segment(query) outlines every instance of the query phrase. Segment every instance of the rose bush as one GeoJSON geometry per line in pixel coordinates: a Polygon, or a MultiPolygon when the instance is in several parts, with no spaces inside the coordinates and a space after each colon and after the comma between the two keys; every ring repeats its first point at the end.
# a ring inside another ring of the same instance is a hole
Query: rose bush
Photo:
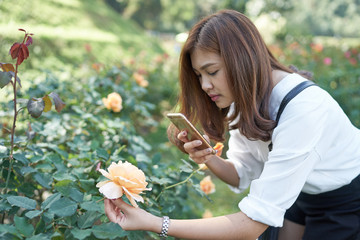
{"type": "MultiPolygon", "coordinates": [[[[148,93],[149,89],[159,92],[164,91],[166,96],[170,91],[167,87],[152,84],[145,88],[138,85],[132,77],[140,66],[120,64],[118,66],[97,68],[87,75],[74,80],[75,74],[58,74],[47,70],[38,76],[37,85],[23,91],[22,97],[33,95],[43,95],[56,89],[61,94],[66,105],[61,114],[51,111],[43,113],[41,117],[30,122],[31,128],[26,124],[22,124],[23,115],[19,115],[18,133],[13,141],[15,145],[13,165],[10,169],[9,127],[12,115],[7,104],[1,102],[0,113],[0,187],[3,188],[8,181],[8,193],[0,195],[0,239],[155,239],[157,234],[139,231],[133,232],[125,232],[119,226],[109,222],[104,214],[102,196],[95,184],[105,179],[98,169],[106,169],[120,162],[130,163],[148,176],[146,187],[153,191],[144,191],[141,196],[145,202],[137,201],[138,206],[159,216],[164,215],[179,218],[191,218],[200,217],[203,210],[200,203],[193,205],[194,199],[206,195],[200,190],[198,177],[203,173],[197,169],[197,165],[185,158],[181,161],[179,151],[170,147],[166,137],[166,122],[162,123],[164,107],[171,104],[165,104],[161,94],[153,95],[148,93]],[[103,98],[107,98],[109,92],[118,93],[123,99],[121,112],[110,111],[104,107],[103,98]],[[162,138],[147,140],[156,131],[161,131],[162,138]],[[164,157],[171,148],[173,150],[171,161],[164,157]]],[[[151,79],[161,79],[163,63],[159,63],[158,67],[147,69],[147,76],[151,79]]],[[[136,190],[132,189],[129,193],[138,199],[136,190]]]]}

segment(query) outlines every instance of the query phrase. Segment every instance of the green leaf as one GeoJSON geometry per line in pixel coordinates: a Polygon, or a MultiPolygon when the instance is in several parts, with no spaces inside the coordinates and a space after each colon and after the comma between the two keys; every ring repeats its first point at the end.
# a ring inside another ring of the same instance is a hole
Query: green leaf
{"type": "Polygon", "coordinates": [[[136,157],[136,161],[138,162],[142,162],[149,163],[151,161],[149,157],[145,154],[137,154],[136,157]]]}
{"type": "Polygon", "coordinates": [[[77,180],[75,176],[74,178],[74,176],[69,174],[70,173],[62,172],[57,172],[57,173],[53,175],[54,179],[58,181],[68,180],[72,181],[76,181],[77,180]]]}
{"type": "Polygon", "coordinates": [[[109,158],[109,155],[106,150],[102,148],[98,148],[97,150],[96,148],[96,154],[97,156],[106,160],[110,159],[109,158]]]}
{"type": "Polygon", "coordinates": [[[157,165],[161,160],[161,154],[159,153],[155,153],[152,159],[152,165],[157,165]]]}
{"type": "Polygon", "coordinates": [[[56,112],[60,112],[65,106],[65,103],[61,100],[58,94],[54,92],[52,92],[48,95],[53,98],[55,105],[55,109],[58,111],[56,112]]]}
{"type": "Polygon", "coordinates": [[[37,156],[32,156],[34,157],[30,158],[30,160],[32,163],[36,163],[43,159],[44,156],[40,155],[35,155],[37,156]]]}
{"type": "Polygon", "coordinates": [[[36,208],[36,201],[32,199],[26,197],[18,196],[9,196],[11,197],[7,197],[8,202],[12,205],[31,210],[36,208]]]}
{"type": "Polygon", "coordinates": [[[30,173],[36,172],[36,168],[35,170],[34,168],[27,166],[23,167],[20,169],[20,171],[22,174],[23,175],[30,173]]]}
{"type": "Polygon", "coordinates": [[[34,178],[39,184],[45,188],[50,188],[50,185],[49,185],[52,181],[53,180],[51,176],[52,175],[47,174],[37,173],[34,175],[34,178]]]}
{"type": "Polygon", "coordinates": [[[34,229],[33,225],[28,223],[25,217],[19,217],[15,215],[14,220],[16,229],[25,236],[28,237],[29,237],[33,234],[34,230],[34,229]]]}
{"type": "Polygon", "coordinates": [[[72,182],[74,181],[66,179],[68,180],[63,180],[56,183],[54,187],[56,187],[54,188],[65,196],[68,196],[69,194],[69,193],[68,189],[75,184],[72,182]]]}
{"type": "Polygon", "coordinates": [[[71,198],[77,202],[80,203],[82,202],[84,198],[84,194],[81,192],[76,188],[70,188],[70,195],[69,193],[70,198],[71,198]]]}
{"type": "Polygon", "coordinates": [[[44,212],[42,216],[43,222],[48,224],[52,222],[53,222],[55,215],[54,213],[46,212],[44,212]]]}
{"type": "Polygon", "coordinates": [[[82,188],[85,192],[89,192],[90,190],[94,189],[95,181],[94,179],[82,179],[78,180],[80,181],[80,188],[82,188]]]}
{"type": "Polygon", "coordinates": [[[26,195],[24,196],[31,197],[31,199],[34,195],[34,191],[38,188],[35,187],[37,186],[32,183],[34,182],[32,182],[27,181],[25,182],[19,187],[18,188],[18,192],[24,193],[26,195]]]}
{"type": "Polygon", "coordinates": [[[0,72],[0,88],[2,88],[6,86],[11,80],[12,75],[11,74],[10,72],[0,72]]]}
{"type": "MultiPolygon", "coordinates": [[[[44,219],[44,215],[42,215],[42,216],[36,224],[35,229],[35,234],[37,234],[42,233],[46,231],[46,227],[44,219]]],[[[45,211],[44,214],[46,213],[45,211]]]]}
{"type": "Polygon", "coordinates": [[[84,229],[90,227],[99,219],[102,214],[99,213],[94,211],[87,211],[85,214],[81,215],[78,219],[77,224],[79,228],[84,229]]]}
{"type": "Polygon", "coordinates": [[[53,194],[46,199],[41,205],[41,209],[47,209],[55,202],[61,198],[61,194],[59,193],[55,193],[53,194]]]}
{"type": "Polygon", "coordinates": [[[90,229],[83,229],[73,228],[71,231],[71,233],[75,239],[77,239],[81,240],[86,238],[90,236],[92,232],[92,230],[90,229]]]}
{"type": "Polygon", "coordinates": [[[76,211],[77,207],[77,203],[67,198],[64,197],[56,201],[50,206],[49,211],[52,213],[56,214],[57,216],[64,217],[73,215],[76,211]]]}
{"type": "Polygon", "coordinates": [[[28,218],[31,219],[38,216],[43,212],[39,210],[35,210],[33,211],[29,211],[24,215],[28,218]]]}
{"type": "Polygon", "coordinates": [[[1,199],[0,202],[0,212],[7,211],[11,209],[11,206],[6,199],[1,199]]]}
{"type": "Polygon", "coordinates": [[[81,203],[80,207],[83,209],[87,210],[88,211],[93,211],[102,212],[102,208],[100,207],[99,203],[98,203],[94,201],[89,201],[81,203]]]}
{"type": "Polygon", "coordinates": [[[96,238],[101,239],[111,239],[120,238],[126,236],[126,232],[124,230],[123,231],[119,225],[111,222],[112,223],[101,224],[103,225],[97,225],[93,226],[92,231],[96,238]]]}
{"type": "Polygon", "coordinates": [[[158,184],[163,185],[171,184],[172,182],[172,180],[168,178],[164,177],[165,178],[151,177],[150,178],[151,182],[158,184]]]}
{"type": "Polygon", "coordinates": [[[64,196],[69,197],[78,202],[82,202],[83,200],[83,193],[79,191],[76,187],[73,180],[62,180],[55,184],[55,189],[59,191],[64,196]]]}
{"type": "Polygon", "coordinates": [[[40,117],[45,107],[45,104],[42,98],[32,98],[28,101],[27,108],[29,113],[32,117],[36,118],[40,117]]]}
{"type": "Polygon", "coordinates": [[[16,235],[18,234],[17,228],[16,230],[15,226],[7,224],[0,224],[0,233],[8,233],[16,235]]]}
{"type": "Polygon", "coordinates": [[[52,240],[56,240],[53,237],[53,235],[43,233],[39,233],[41,234],[38,234],[26,239],[27,240],[47,240],[51,239],[52,240]]]}
{"type": "Polygon", "coordinates": [[[27,165],[29,162],[27,158],[26,158],[24,153],[15,153],[13,156],[15,159],[19,161],[25,165],[27,165]]]}

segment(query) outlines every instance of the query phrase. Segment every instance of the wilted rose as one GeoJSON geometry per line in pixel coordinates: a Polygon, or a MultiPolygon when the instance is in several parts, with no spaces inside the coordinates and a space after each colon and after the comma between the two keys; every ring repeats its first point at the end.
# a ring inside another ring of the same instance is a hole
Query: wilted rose
{"type": "Polygon", "coordinates": [[[108,180],[97,183],[96,187],[98,187],[100,192],[108,199],[116,199],[122,197],[124,193],[134,207],[138,207],[136,201],[143,202],[143,198],[139,194],[146,190],[151,190],[151,188],[146,188],[147,184],[144,173],[139,169],[135,166],[128,162],[123,163],[120,161],[117,163],[111,163],[107,170],[99,169],[103,176],[104,176],[110,180],[108,180]]]}
{"type": "Polygon", "coordinates": [[[212,182],[211,177],[212,176],[207,176],[202,180],[200,182],[200,187],[202,191],[206,194],[210,194],[214,192],[215,192],[215,184],[212,182]]]}
{"type": "Polygon", "coordinates": [[[120,95],[117,93],[115,92],[108,94],[107,98],[102,98],[102,100],[104,104],[107,109],[110,109],[115,112],[120,112],[122,108],[122,99],[120,95]]]}

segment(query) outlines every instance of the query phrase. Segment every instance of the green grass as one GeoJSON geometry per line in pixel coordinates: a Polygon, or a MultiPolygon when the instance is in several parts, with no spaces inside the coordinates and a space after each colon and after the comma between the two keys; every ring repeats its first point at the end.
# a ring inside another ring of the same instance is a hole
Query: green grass
{"type": "Polygon", "coordinates": [[[30,50],[30,54],[34,54],[36,59],[41,58],[43,61],[35,61],[34,65],[38,66],[43,65],[52,69],[59,63],[51,64],[52,61],[44,61],[48,57],[54,56],[65,64],[73,64],[75,67],[80,65],[86,54],[84,44],[90,44],[92,48],[92,53],[96,58],[100,62],[111,64],[121,61],[125,58],[131,57],[145,50],[151,54],[164,52],[157,39],[152,38],[146,34],[134,22],[124,19],[101,0],[46,0],[48,1],[36,0],[31,1],[23,0],[12,1],[6,0],[0,0],[0,51],[1,61],[4,62],[3,57],[7,55],[10,47],[14,41],[20,41],[24,34],[17,29],[22,28],[34,34],[34,44],[30,50]]]}

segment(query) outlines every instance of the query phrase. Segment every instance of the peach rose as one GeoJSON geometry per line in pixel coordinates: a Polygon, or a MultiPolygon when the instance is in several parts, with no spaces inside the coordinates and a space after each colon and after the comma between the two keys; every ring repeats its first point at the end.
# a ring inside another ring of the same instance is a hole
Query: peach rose
{"type": "Polygon", "coordinates": [[[145,80],[144,76],[136,72],[133,75],[134,78],[136,82],[139,86],[144,87],[144,88],[148,86],[148,84],[149,84],[147,80],[145,80]]]}
{"type": "Polygon", "coordinates": [[[98,187],[100,192],[108,199],[116,199],[122,197],[124,193],[134,207],[138,207],[136,201],[143,202],[143,198],[139,195],[142,191],[147,190],[151,190],[151,188],[146,188],[147,184],[144,173],[139,169],[135,166],[128,162],[123,163],[120,161],[117,163],[112,162],[108,168],[108,172],[102,169],[99,169],[103,176],[104,176],[110,180],[108,180],[97,183],[96,187],[98,187]]]}
{"type": "Polygon", "coordinates": [[[115,112],[120,112],[122,108],[122,99],[120,95],[117,93],[115,92],[108,94],[107,98],[102,98],[102,100],[106,108],[110,110],[110,109],[115,112]]]}
{"type": "Polygon", "coordinates": [[[215,150],[217,150],[216,154],[217,156],[221,156],[222,152],[222,151],[224,147],[223,143],[219,142],[218,141],[214,147],[215,150]]]}
{"type": "Polygon", "coordinates": [[[212,176],[207,176],[202,180],[200,182],[200,187],[202,191],[206,194],[210,194],[214,192],[215,192],[215,184],[212,182],[211,177],[212,176]]]}
{"type": "Polygon", "coordinates": [[[202,218],[209,218],[213,217],[213,215],[211,211],[207,209],[206,209],[202,216],[202,218]]]}

